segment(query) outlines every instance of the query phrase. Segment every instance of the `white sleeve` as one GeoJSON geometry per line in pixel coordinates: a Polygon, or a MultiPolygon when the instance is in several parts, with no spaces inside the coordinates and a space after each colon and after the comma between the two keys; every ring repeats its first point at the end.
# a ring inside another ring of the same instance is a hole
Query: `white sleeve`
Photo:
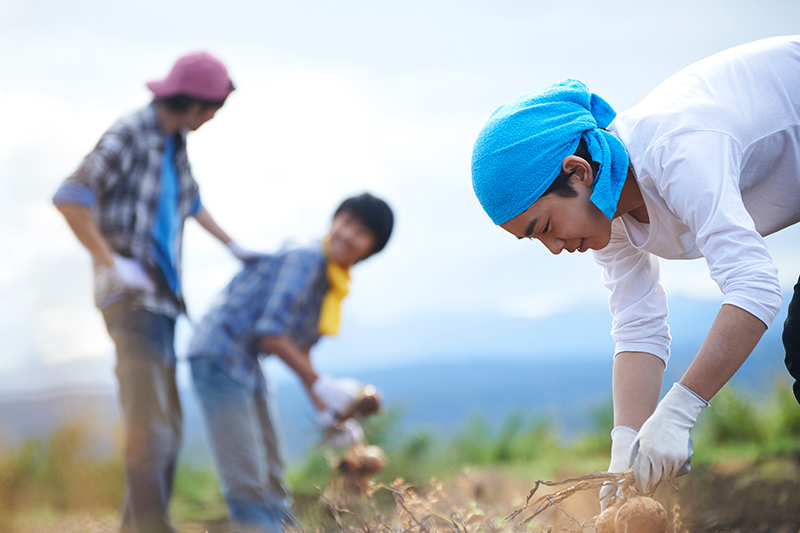
{"type": "Polygon", "coordinates": [[[782,307],[782,299],[777,270],[762,238],[757,231],[752,218],[745,208],[738,185],[741,165],[741,148],[728,136],[714,132],[693,132],[679,135],[665,141],[654,154],[655,161],[663,170],[663,175],[655,183],[667,206],[696,235],[696,245],[707,261],[711,276],[724,295],[723,303],[738,307],[750,313],[769,326],[782,307]]]}
{"type": "Polygon", "coordinates": [[[616,220],[612,225],[612,233],[610,242],[606,247],[593,253],[596,262],[603,268],[602,282],[610,290],[609,305],[613,320],[611,333],[616,345],[615,354],[628,351],[650,353],[660,358],[666,363],[669,357],[670,334],[666,320],[668,312],[666,294],[659,280],[660,273],[658,259],[648,252],[636,249],[630,242],[620,221],[616,220]]]}

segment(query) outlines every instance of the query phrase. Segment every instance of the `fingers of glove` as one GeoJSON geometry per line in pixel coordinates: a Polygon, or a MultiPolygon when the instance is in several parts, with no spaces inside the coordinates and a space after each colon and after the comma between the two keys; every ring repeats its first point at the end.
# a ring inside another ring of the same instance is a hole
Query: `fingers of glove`
{"type": "Polygon", "coordinates": [[[350,419],[343,422],[338,426],[330,428],[326,437],[326,441],[329,445],[337,447],[344,446],[349,446],[356,443],[364,441],[364,435],[363,428],[354,420],[350,419]]]}
{"type": "Polygon", "coordinates": [[[139,262],[135,260],[115,255],[111,274],[115,282],[123,287],[138,289],[150,292],[155,292],[155,285],[139,262]]]}
{"type": "Polygon", "coordinates": [[[356,396],[363,386],[359,381],[351,378],[342,378],[334,379],[327,376],[320,376],[312,386],[312,392],[325,404],[327,408],[339,413],[344,413],[354,400],[356,396]]]}
{"type": "Polygon", "coordinates": [[[641,450],[641,442],[637,436],[630,449],[629,456],[629,460],[632,465],[634,474],[635,488],[640,494],[646,494],[653,475],[653,465],[651,459],[641,450]]]}
{"type": "Polygon", "coordinates": [[[359,442],[364,440],[364,432],[362,426],[354,419],[348,419],[343,422],[342,425],[346,431],[350,434],[355,442],[359,442]]]}
{"type": "Polygon", "coordinates": [[[315,420],[321,427],[325,428],[331,425],[336,421],[336,417],[334,411],[327,409],[317,412],[315,416],[315,420]]]}
{"type": "Polygon", "coordinates": [[[227,243],[227,246],[233,255],[238,259],[245,262],[253,261],[258,259],[262,254],[242,247],[237,243],[232,240],[227,243]]]}
{"type": "Polygon", "coordinates": [[[364,386],[364,384],[358,380],[354,378],[349,378],[339,378],[335,380],[338,387],[339,387],[348,394],[354,397],[359,393],[364,386]]]}
{"type": "Polygon", "coordinates": [[[678,477],[687,474],[691,471],[691,460],[693,456],[693,442],[690,436],[688,443],[688,449],[687,451],[688,457],[674,476],[678,477]]]}
{"type": "Polygon", "coordinates": [[[326,436],[326,441],[329,446],[336,447],[342,447],[349,446],[354,443],[350,435],[345,432],[332,432],[326,436]]]}
{"type": "Polygon", "coordinates": [[[601,512],[611,505],[612,505],[617,496],[618,489],[617,485],[610,483],[606,483],[601,489],[599,495],[599,500],[601,512]]]}
{"type": "Polygon", "coordinates": [[[636,430],[627,426],[618,426],[612,430],[611,435],[612,439],[611,458],[608,471],[615,473],[623,472],[629,469],[630,465],[629,459],[630,449],[638,434],[636,430]]]}
{"type": "Polygon", "coordinates": [[[633,465],[634,477],[634,485],[636,490],[641,494],[646,494],[650,482],[651,472],[651,462],[645,458],[641,454],[637,454],[633,465]]]}

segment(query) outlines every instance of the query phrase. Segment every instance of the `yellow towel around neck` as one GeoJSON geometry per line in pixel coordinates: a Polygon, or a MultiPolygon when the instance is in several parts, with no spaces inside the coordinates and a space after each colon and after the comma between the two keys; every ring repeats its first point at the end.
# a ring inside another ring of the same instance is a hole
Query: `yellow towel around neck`
{"type": "Polygon", "coordinates": [[[321,334],[334,336],[338,333],[340,322],[340,317],[341,303],[343,299],[348,293],[348,283],[350,279],[349,269],[341,266],[330,259],[330,235],[324,239],[324,248],[327,259],[327,267],[326,271],[329,288],[322,301],[318,329],[321,334]]]}

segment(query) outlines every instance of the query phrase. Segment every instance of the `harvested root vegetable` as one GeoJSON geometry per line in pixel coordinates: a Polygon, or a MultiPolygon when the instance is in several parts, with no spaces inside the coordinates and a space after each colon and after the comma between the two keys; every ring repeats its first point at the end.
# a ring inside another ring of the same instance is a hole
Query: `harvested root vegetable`
{"type": "Polygon", "coordinates": [[[617,512],[615,521],[616,533],[665,533],[667,526],[667,514],[663,506],[657,501],[648,497],[638,497],[629,500],[622,505],[617,512]]]}
{"type": "Polygon", "coordinates": [[[616,529],[615,523],[617,512],[619,508],[617,504],[604,510],[596,519],[595,524],[596,533],[615,533],[616,529]]]}
{"type": "Polygon", "coordinates": [[[381,449],[377,446],[367,446],[362,462],[361,469],[362,474],[370,475],[381,471],[385,465],[385,457],[381,449]]]}
{"type": "Polygon", "coordinates": [[[345,454],[339,463],[338,467],[341,472],[347,475],[356,476],[368,476],[381,471],[385,465],[385,457],[381,448],[372,444],[368,446],[361,443],[356,443],[345,454]]]}

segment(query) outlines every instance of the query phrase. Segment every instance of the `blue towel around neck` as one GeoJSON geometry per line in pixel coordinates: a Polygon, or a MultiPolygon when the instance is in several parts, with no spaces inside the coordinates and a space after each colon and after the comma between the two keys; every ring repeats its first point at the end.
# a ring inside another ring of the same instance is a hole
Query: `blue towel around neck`
{"type": "Polygon", "coordinates": [[[512,101],[502,105],[494,112],[479,133],[473,149],[472,164],[472,177],[473,189],[480,203],[495,224],[503,224],[525,211],[545,192],[559,174],[564,158],[574,153],[582,137],[592,158],[600,166],[594,179],[591,200],[608,218],[612,219],[627,172],[629,158],[626,149],[619,140],[605,129],[617,115],[612,107],[579,80],[567,79],[533,92],[527,93],[512,101]]]}

